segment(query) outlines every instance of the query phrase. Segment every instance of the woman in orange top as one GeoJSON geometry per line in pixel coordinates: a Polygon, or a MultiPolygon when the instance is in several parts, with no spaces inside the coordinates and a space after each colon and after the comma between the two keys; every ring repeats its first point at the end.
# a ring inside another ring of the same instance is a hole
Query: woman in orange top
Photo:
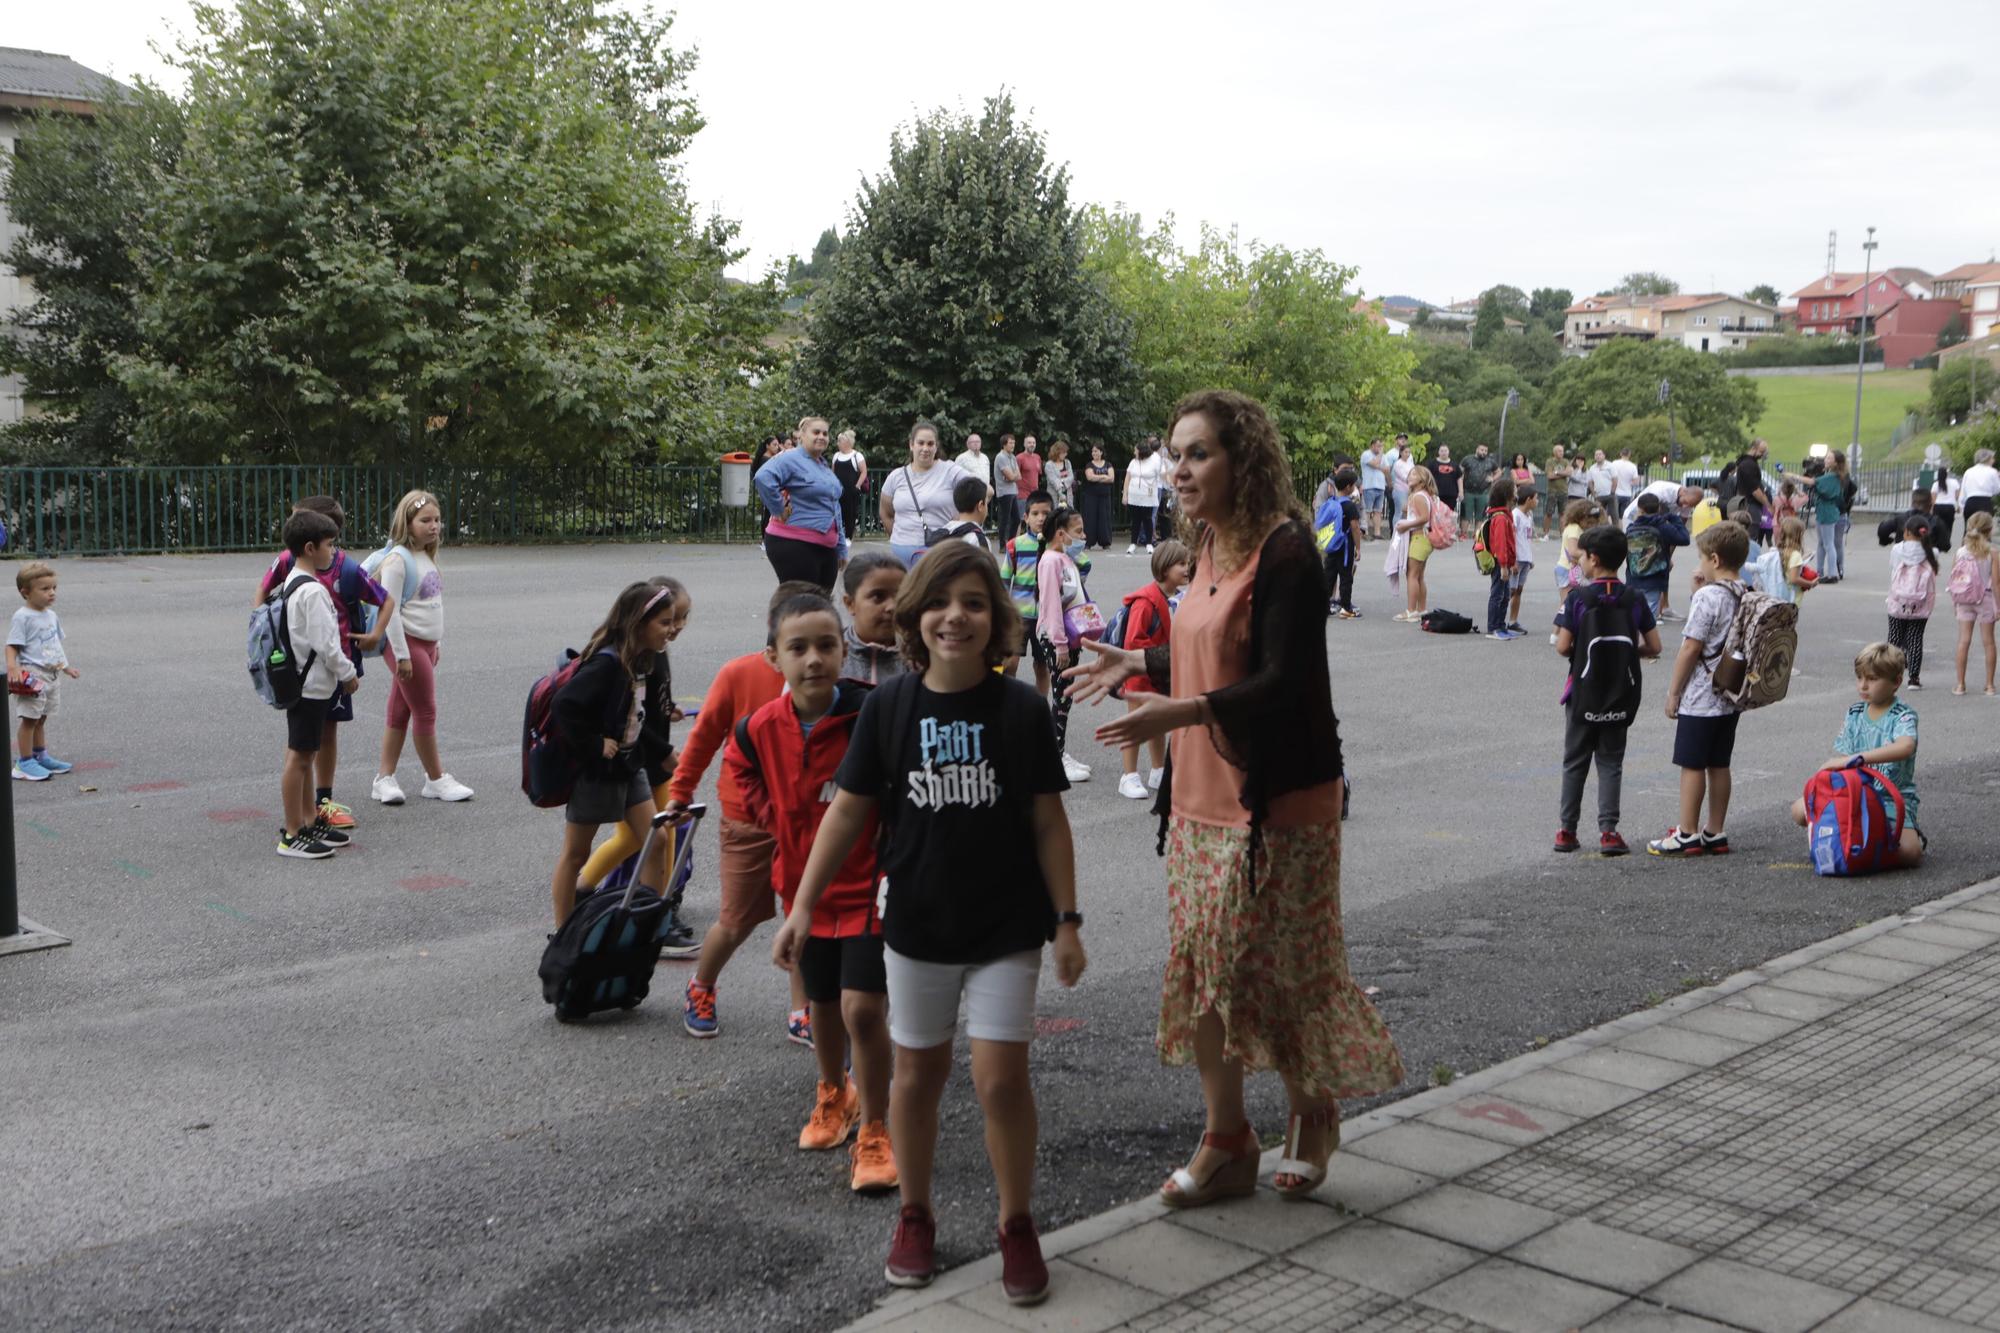
{"type": "Polygon", "coordinates": [[[1231,391],[1206,391],[1181,401],[1170,431],[1170,479],[1183,514],[1206,525],[1189,585],[1173,624],[1170,649],[1135,653],[1091,643],[1097,659],[1076,671],[1080,697],[1093,700],[1140,671],[1168,687],[1096,733],[1106,744],[1127,745],[1174,733],[1162,801],[1170,900],[1170,943],[1157,1040],[1164,1063],[1197,1065],[1206,1104],[1206,1131],[1195,1157],[1162,1185],[1162,1201],[1183,1208],[1254,1191],[1260,1147],[1243,1105],[1245,1070],[1274,1069],[1285,1083],[1291,1113],[1286,1151],[1272,1182],[1288,1198],[1307,1195],[1323,1180],[1338,1139],[1338,1099],[1389,1090],[1402,1082],[1402,1064],[1385,1025],[1348,974],[1342,930],[1339,881],[1343,768],[1324,643],[1325,593],[1313,534],[1300,515],[1279,433],[1260,403],[1231,391]]]}

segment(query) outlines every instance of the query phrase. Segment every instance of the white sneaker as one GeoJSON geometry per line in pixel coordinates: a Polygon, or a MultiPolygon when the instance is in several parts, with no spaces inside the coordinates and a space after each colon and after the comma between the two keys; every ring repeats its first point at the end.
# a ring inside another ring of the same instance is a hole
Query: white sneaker
{"type": "Polygon", "coordinates": [[[1143,799],[1149,794],[1145,780],[1136,772],[1124,774],[1120,779],[1118,790],[1120,796],[1132,799],[1143,799]]]}
{"type": "Polygon", "coordinates": [[[1155,549],[1154,545],[1149,543],[1146,549],[1147,553],[1150,554],[1154,553],[1155,549]]]}
{"type": "Polygon", "coordinates": [[[1092,776],[1092,771],[1088,766],[1076,760],[1065,753],[1062,757],[1063,767],[1067,780],[1073,783],[1089,781],[1092,776]]]}
{"type": "Polygon", "coordinates": [[[1130,555],[1134,554],[1137,549],[1136,544],[1128,544],[1125,554],[1130,555]]]}
{"type": "Polygon", "coordinates": [[[376,775],[371,784],[371,797],[379,803],[393,806],[403,804],[406,799],[405,794],[394,775],[376,775]]]}
{"type": "Polygon", "coordinates": [[[436,779],[427,780],[420,792],[421,797],[449,802],[457,802],[471,799],[474,793],[472,789],[459,782],[447,772],[436,779]]]}
{"type": "Polygon", "coordinates": [[[1147,778],[1147,785],[1150,790],[1156,791],[1160,788],[1164,775],[1164,767],[1151,769],[1147,778]]]}

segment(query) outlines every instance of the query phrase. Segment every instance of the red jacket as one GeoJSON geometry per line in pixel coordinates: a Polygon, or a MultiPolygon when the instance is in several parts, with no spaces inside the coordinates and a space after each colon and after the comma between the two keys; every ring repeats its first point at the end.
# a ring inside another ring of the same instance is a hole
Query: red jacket
{"type": "MultiPolygon", "coordinates": [[[[1129,610],[1123,646],[1129,650],[1137,650],[1168,645],[1171,637],[1172,609],[1167,597],[1156,581],[1149,581],[1140,588],[1125,596],[1123,603],[1129,610]]],[[[1123,691],[1127,695],[1157,692],[1148,677],[1142,674],[1124,682],[1123,691]]]]}
{"type": "MultiPolygon", "coordinates": [[[[671,799],[689,804],[712,757],[727,739],[736,722],[783,693],[785,680],[760,651],[729,660],[720,670],[703,701],[694,726],[680,751],[668,791],[671,799]]],[[[717,794],[724,818],[741,823],[753,822],[726,764],[718,777],[717,794]]]]}
{"type": "MultiPolygon", "coordinates": [[[[788,694],[763,705],[732,729],[725,753],[725,772],[732,775],[753,823],[775,835],[773,871],[773,883],[788,912],[797,892],[818,828],[837,790],[834,778],[845,756],[867,687],[841,680],[829,711],[804,735],[788,694]],[[741,743],[748,736],[750,754],[741,743]]],[[[878,933],[881,928],[877,907],[876,817],[872,813],[853,849],[815,906],[809,933],[818,937],[846,937],[878,933]]]]}
{"type": "Polygon", "coordinates": [[[1492,507],[1487,511],[1485,537],[1488,552],[1494,556],[1500,569],[1516,566],[1519,562],[1519,554],[1515,537],[1515,525],[1510,507],[1492,507]],[[1497,515],[1499,526],[1494,527],[1497,515]]]}

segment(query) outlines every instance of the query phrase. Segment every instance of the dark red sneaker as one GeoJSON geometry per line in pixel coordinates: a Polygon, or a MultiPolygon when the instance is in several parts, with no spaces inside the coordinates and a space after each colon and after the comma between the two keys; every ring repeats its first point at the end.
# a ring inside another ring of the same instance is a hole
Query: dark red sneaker
{"type": "Polygon", "coordinates": [[[1008,1220],[1000,1229],[998,1238],[1003,1265],[1003,1290],[1009,1303],[1018,1306],[1037,1305],[1047,1298],[1049,1286],[1049,1274],[1041,1252],[1038,1236],[1031,1217],[1024,1215],[1008,1220]]]}
{"type": "Polygon", "coordinates": [[[906,1205],[901,1210],[892,1239],[890,1252],[885,1268],[886,1281],[900,1287],[917,1288],[929,1285],[935,1277],[934,1243],[935,1237],[934,1219],[928,1209],[915,1205],[906,1205]]]}
{"type": "Polygon", "coordinates": [[[1606,857],[1629,855],[1630,849],[1620,833],[1614,830],[1602,832],[1600,836],[1600,854],[1606,857]]]}
{"type": "Polygon", "coordinates": [[[1553,851],[1560,853],[1570,853],[1579,850],[1580,842],[1574,831],[1566,829],[1558,830],[1554,840],[1553,851]]]}

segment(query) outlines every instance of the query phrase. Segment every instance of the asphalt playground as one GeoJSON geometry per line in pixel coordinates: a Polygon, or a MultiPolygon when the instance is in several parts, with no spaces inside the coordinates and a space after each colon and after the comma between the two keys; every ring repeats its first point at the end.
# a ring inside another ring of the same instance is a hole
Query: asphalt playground
{"type": "MultiPolygon", "coordinates": [[[[634,1013],[576,1028],[555,1023],[535,981],[560,814],[532,809],[518,789],[524,695],[564,645],[579,645],[625,581],[671,571],[695,592],[694,618],[673,651],[677,694],[696,701],[723,660],[758,646],[772,574],[754,547],[606,546],[445,551],[446,625],[439,674],[443,758],[478,797],[457,807],[417,800],[414,755],[404,759],[409,805],[389,811],[366,801],[384,698],[380,671],[367,677],[343,745],[340,790],[362,820],[353,848],[326,864],[273,855],[282,722],[254,698],[241,663],[246,604],[265,559],[249,556],[60,561],[60,610],[82,679],[70,684],[50,741],[78,770],[49,784],[12,784],[23,912],[75,943],[0,961],[0,1326],[38,1329],[288,1327],[809,1330],[845,1323],[877,1299],[894,1202],[850,1196],[843,1155],[804,1155],[792,1146],[813,1092],[810,1055],[783,1039],[785,987],[758,938],[723,975],[720,1038],[699,1043],[680,1031],[681,965],[663,963],[654,997],[634,1013]]],[[[1785,809],[1829,748],[1853,692],[1852,653],[1884,632],[1885,559],[1857,542],[1851,579],[1808,596],[1791,697],[1742,722],[1728,860],[1551,855],[1560,761],[1562,666],[1539,633],[1513,643],[1437,638],[1393,621],[1378,545],[1364,547],[1357,597],[1366,619],[1327,625],[1336,706],[1356,793],[1342,864],[1349,951],[1403,1049],[1412,1093],[1983,878],[2000,869],[2000,701],[1951,695],[1949,610],[1931,621],[1918,770],[1932,854],[1923,870],[1866,880],[1815,880],[1785,809]]],[[[1165,934],[1165,884],[1144,805],[1116,795],[1117,758],[1088,737],[1112,705],[1077,713],[1070,747],[1098,776],[1069,795],[1091,969],[1073,992],[1044,979],[1034,1063],[1043,1132],[1036,1212],[1045,1231],[1149,1192],[1196,1142],[1201,1114],[1193,1071],[1160,1068],[1151,1044],[1165,934]]],[[[946,1101],[937,1180],[940,1260],[960,1264],[992,1250],[994,1198],[964,1070],[946,1101]]],[[[1636,846],[1671,823],[1677,796],[1658,666],[1626,762],[1625,830],[1636,846]]],[[[1435,559],[1433,604],[1478,614],[1485,587],[1462,547],[1435,559]]],[[[1147,576],[1123,551],[1097,555],[1092,592],[1109,603],[1147,576]]],[[[714,833],[704,830],[688,908],[697,927],[712,919],[714,833]]],[[[1282,1096],[1268,1076],[1254,1084],[1253,1116],[1267,1135],[1282,1129],[1282,1096]]],[[[1554,599],[1538,576],[1522,620],[1544,627],[1554,599]]]]}

